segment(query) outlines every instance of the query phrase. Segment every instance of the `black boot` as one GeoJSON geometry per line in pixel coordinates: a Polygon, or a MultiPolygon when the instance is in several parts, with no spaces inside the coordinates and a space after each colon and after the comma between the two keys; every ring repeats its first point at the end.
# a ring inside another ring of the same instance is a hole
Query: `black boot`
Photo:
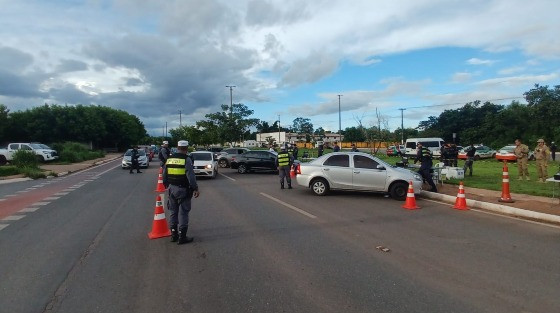
{"type": "Polygon", "coordinates": [[[142,173],[142,172],[138,170],[137,173],[142,173]]]}
{"type": "Polygon", "coordinates": [[[284,183],[281,183],[281,189],[284,189],[284,183]]]}
{"type": "Polygon", "coordinates": [[[188,227],[187,228],[181,229],[179,231],[179,238],[177,242],[178,245],[189,243],[193,241],[194,239],[191,237],[187,237],[187,233],[188,227]]]}
{"type": "Polygon", "coordinates": [[[288,189],[292,189],[291,183],[288,183],[288,189]]]}
{"type": "Polygon", "coordinates": [[[171,228],[171,242],[177,242],[179,238],[179,236],[178,232],[176,228],[171,228]]]}
{"type": "Polygon", "coordinates": [[[133,171],[131,169],[129,173],[132,174],[133,174],[133,171]]]}

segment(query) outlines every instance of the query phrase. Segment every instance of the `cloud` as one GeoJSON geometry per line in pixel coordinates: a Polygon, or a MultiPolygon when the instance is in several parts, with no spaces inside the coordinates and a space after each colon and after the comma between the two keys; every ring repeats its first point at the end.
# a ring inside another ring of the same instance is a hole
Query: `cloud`
{"type": "Polygon", "coordinates": [[[282,86],[295,86],[307,83],[313,83],[334,73],[338,67],[338,60],[335,58],[329,55],[317,52],[314,52],[305,58],[295,61],[289,68],[284,75],[279,85],[282,86]]]}
{"type": "Polygon", "coordinates": [[[454,73],[451,80],[455,83],[465,83],[471,80],[472,76],[472,73],[466,72],[457,72],[459,73],[454,73]]]}
{"type": "Polygon", "coordinates": [[[467,60],[467,64],[474,65],[491,65],[495,63],[497,61],[491,60],[485,60],[476,58],[472,58],[467,60]]]}
{"type": "Polygon", "coordinates": [[[19,73],[23,72],[26,68],[32,64],[34,59],[32,55],[17,49],[9,47],[0,47],[0,69],[11,72],[19,73]]]}
{"type": "Polygon", "coordinates": [[[56,68],[56,72],[65,73],[69,72],[82,71],[87,70],[88,68],[87,64],[84,62],[76,60],[62,59],[59,64],[56,68]]]}

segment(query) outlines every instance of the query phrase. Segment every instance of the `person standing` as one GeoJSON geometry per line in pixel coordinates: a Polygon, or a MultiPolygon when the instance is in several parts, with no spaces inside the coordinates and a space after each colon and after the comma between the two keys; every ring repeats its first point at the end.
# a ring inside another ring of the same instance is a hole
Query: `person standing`
{"type": "Polygon", "coordinates": [[[269,144],[269,150],[267,151],[275,153],[276,152],[271,144],[270,146],[269,144]]]}
{"type": "Polygon", "coordinates": [[[516,148],[514,149],[514,153],[516,157],[517,161],[518,173],[518,180],[523,180],[523,176],[524,178],[525,176],[526,180],[530,180],[530,177],[528,171],[528,159],[529,149],[527,145],[523,144],[522,143],[520,139],[516,139],[515,142],[516,148]]]}
{"type": "Polygon", "coordinates": [[[188,141],[180,140],[178,143],[177,152],[167,159],[163,169],[163,184],[168,190],[168,208],[170,211],[169,223],[171,232],[171,242],[175,242],[179,245],[192,242],[193,237],[187,237],[187,233],[189,225],[189,215],[191,208],[191,201],[192,197],[196,198],[200,195],[191,158],[187,156],[188,150],[188,141]]]}
{"type": "Polygon", "coordinates": [[[355,144],[353,142],[351,145],[351,152],[359,152],[359,150],[357,149],[355,144]]]}
{"type": "Polygon", "coordinates": [[[166,163],[166,162],[170,155],[171,154],[169,149],[168,146],[168,141],[163,141],[162,147],[161,148],[158,154],[158,158],[160,161],[160,167],[163,167],[166,163]]]}
{"type": "Polygon", "coordinates": [[[547,166],[550,151],[546,144],[545,144],[543,139],[538,139],[537,146],[534,151],[536,162],[538,178],[538,182],[544,183],[548,177],[547,166]]]}
{"type": "Polygon", "coordinates": [[[458,154],[459,152],[457,148],[456,144],[453,143],[449,145],[448,155],[449,161],[449,166],[456,167],[457,167],[458,163],[458,154]]]}
{"type": "Polygon", "coordinates": [[[280,181],[281,189],[284,189],[284,179],[285,177],[288,185],[288,189],[292,189],[291,182],[290,171],[293,161],[292,156],[288,152],[285,146],[283,146],[280,153],[278,155],[276,161],[277,169],[278,167],[280,181]]]}
{"type": "Polygon", "coordinates": [[[334,152],[339,152],[340,150],[340,145],[339,147],[338,142],[334,142],[333,151],[334,152]]]}
{"type": "Polygon", "coordinates": [[[468,167],[470,172],[468,176],[472,176],[473,169],[473,165],[475,158],[476,149],[472,143],[466,150],[466,155],[467,159],[465,162],[463,169],[463,170],[466,175],[466,171],[468,167]]]}
{"type": "Polygon", "coordinates": [[[316,157],[321,157],[323,154],[324,150],[324,146],[323,144],[319,144],[318,149],[318,156],[316,157]]]}
{"type": "Polygon", "coordinates": [[[137,173],[143,173],[140,171],[139,162],[139,158],[140,154],[138,150],[138,146],[134,146],[131,151],[131,163],[130,172],[128,173],[132,174],[134,169],[136,169],[137,173]]]}
{"type": "Polygon", "coordinates": [[[553,161],[555,161],[555,157],[557,149],[557,146],[556,146],[554,141],[552,141],[551,144],[550,149],[552,160],[553,161]]]}
{"type": "Polygon", "coordinates": [[[423,178],[431,187],[431,192],[437,192],[437,188],[432,178],[431,172],[433,163],[432,162],[432,155],[431,151],[427,148],[423,147],[421,143],[417,143],[417,150],[418,150],[416,158],[414,162],[415,164],[419,161],[422,163],[418,172],[423,178]]]}
{"type": "Polygon", "coordinates": [[[293,143],[292,146],[293,159],[296,160],[298,159],[299,150],[297,146],[297,144],[293,143]]]}

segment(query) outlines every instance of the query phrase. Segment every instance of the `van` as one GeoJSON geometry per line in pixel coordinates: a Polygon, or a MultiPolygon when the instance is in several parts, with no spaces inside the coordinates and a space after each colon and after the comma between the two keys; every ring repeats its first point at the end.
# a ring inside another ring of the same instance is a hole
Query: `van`
{"type": "Polygon", "coordinates": [[[439,157],[441,153],[441,148],[444,144],[444,140],[441,138],[437,138],[411,138],[407,139],[405,145],[406,149],[405,156],[415,156],[417,152],[416,151],[417,144],[420,143],[425,147],[431,150],[433,157],[439,157]]]}

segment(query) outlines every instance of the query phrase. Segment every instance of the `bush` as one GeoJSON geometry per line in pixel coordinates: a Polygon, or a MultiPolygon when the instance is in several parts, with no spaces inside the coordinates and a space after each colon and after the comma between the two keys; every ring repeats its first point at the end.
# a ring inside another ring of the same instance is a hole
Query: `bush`
{"type": "Polygon", "coordinates": [[[13,166],[4,166],[0,167],[0,176],[7,176],[16,175],[20,173],[17,167],[13,166]]]}
{"type": "Polygon", "coordinates": [[[20,173],[25,175],[27,177],[34,179],[42,178],[46,178],[47,175],[42,171],[38,168],[28,167],[23,167],[19,169],[19,171],[20,173]]]}
{"type": "Polygon", "coordinates": [[[38,168],[38,164],[39,162],[37,156],[33,151],[23,150],[17,150],[13,155],[13,159],[11,163],[15,166],[19,168],[29,167],[30,168],[38,168]]]}
{"type": "Polygon", "coordinates": [[[53,145],[53,149],[57,150],[59,154],[59,162],[67,162],[74,163],[104,157],[105,153],[102,151],[93,151],[89,150],[86,146],[79,143],[73,142],[66,142],[64,143],[57,143],[53,145]]]}

